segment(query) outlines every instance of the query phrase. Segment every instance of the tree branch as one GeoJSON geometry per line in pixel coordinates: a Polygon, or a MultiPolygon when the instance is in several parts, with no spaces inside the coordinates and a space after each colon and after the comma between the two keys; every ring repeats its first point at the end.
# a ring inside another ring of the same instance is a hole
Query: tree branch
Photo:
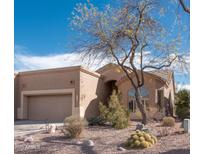
{"type": "Polygon", "coordinates": [[[140,87],[144,85],[144,78],[143,65],[143,49],[149,44],[146,43],[141,47],[140,52],[140,68],[141,78],[141,82],[139,86],[140,86],[140,87]]]}
{"type": "Polygon", "coordinates": [[[183,0],[179,0],[180,4],[185,12],[189,14],[190,14],[190,9],[187,7],[186,6],[183,0]]]}
{"type": "Polygon", "coordinates": [[[137,88],[134,82],[134,81],[127,70],[125,66],[121,63],[120,62],[118,58],[115,54],[112,49],[112,46],[110,46],[110,49],[111,53],[116,60],[118,64],[126,74],[126,75],[130,81],[134,88],[137,88]]]}
{"type": "Polygon", "coordinates": [[[173,62],[175,61],[178,56],[176,56],[170,61],[168,62],[170,63],[162,65],[158,67],[156,66],[148,65],[143,67],[142,70],[144,70],[148,68],[157,69],[157,70],[161,69],[165,67],[170,67],[173,62]]]}
{"type": "Polygon", "coordinates": [[[135,39],[137,42],[138,44],[139,42],[137,36],[137,34],[139,30],[143,17],[143,11],[145,10],[146,6],[147,5],[145,5],[142,10],[141,9],[140,11],[138,7],[139,14],[139,19],[135,32],[135,36],[134,34],[135,39]]]}
{"type": "Polygon", "coordinates": [[[135,55],[135,51],[139,44],[136,45],[133,41],[132,44],[132,46],[130,50],[131,54],[130,59],[130,64],[132,68],[134,73],[137,80],[137,86],[141,85],[140,84],[139,77],[137,73],[137,69],[134,64],[133,62],[134,60],[135,55]]]}

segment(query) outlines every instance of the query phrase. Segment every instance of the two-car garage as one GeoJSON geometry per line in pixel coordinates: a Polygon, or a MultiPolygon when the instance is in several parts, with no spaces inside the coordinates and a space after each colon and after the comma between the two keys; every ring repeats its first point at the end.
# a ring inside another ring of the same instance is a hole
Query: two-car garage
{"type": "Polygon", "coordinates": [[[81,66],[73,66],[71,67],[57,68],[37,70],[26,71],[15,74],[14,79],[14,94],[15,92],[14,101],[14,120],[36,120],[53,122],[57,121],[62,122],[66,117],[71,116],[86,118],[89,118],[94,115],[98,115],[97,105],[90,105],[92,104],[97,104],[98,98],[97,90],[101,75],[96,72],[93,72],[84,68],[81,66]]]}
{"type": "Polygon", "coordinates": [[[28,119],[31,120],[41,120],[58,121],[62,121],[65,117],[73,115],[72,114],[72,95],[70,94],[65,94],[63,95],[44,95],[28,96],[27,100],[28,106],[28,119]]]}
{"type": "Polygon", "coordinates": [[[20,114],[22,118],[21,119],[35,120],[55,122],[62,122],[65,118],[69,116],[74,115],[74,111],[75,107],[74,102],[74,97],[75,89],[70,88],[72,89],[60,89],[44,90],[40,90],[22,91],[21,96],[21,106],[20,110],[21,112],[20,114]]]}

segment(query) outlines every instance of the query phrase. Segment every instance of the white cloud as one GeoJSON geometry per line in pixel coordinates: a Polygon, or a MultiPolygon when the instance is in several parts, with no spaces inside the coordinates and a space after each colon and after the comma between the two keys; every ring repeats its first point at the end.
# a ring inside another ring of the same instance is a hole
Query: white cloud
{"type": "Polygon", "coordinates": [[[110,61],[106,60],[103,60],[101,64],[100,61],[100,59],[96,59],[93,63],[89,63],[89,60],[87,59],[81,60],[83,59],[82,54],[76,53],[68,53],[52,55],[38,56],[29,55],[25,54],[17,53],[15,55],[15,71],[24,71],[28,70],[45,69],[49,68],[66,67],[71,66],[82,65],[86,67],[89,67],[89,69],[94,70],[104,65],[110,61]]]}
{"type": "MultiPolygon", "coordinates": [[[[23,46],[19,45],[15,45],[15,71],[24,71],[28,70],[45,69],[49,68],[66,67],[80,65],[84,65],[82,66],[87,67],[92,70],[95,70],[99,68],[108,63],[113,62],[113,63],[116,61],[107,59],[102,60],[102,59],[97,57],[94,61],[92,56],[90,61],[87,56],[87,58],[83,57],[83,52],[82,54],[74,52],[75,53],[66,53],[51,55],[37,56],[33,55],[29,55],[29,49],[23,46]]],[[[175,62],[171,67],[171,69],[175,70],[175,74],[187,74],[187,72],[182,67],[179,63],[175,62]]],[[[144,54],[148,58],[144,58],[144,62],[142,63],[146,64],[150,62],[151,51],[145,51],[144,54]]],[[[139,64],[139,56],[137,55],[136,62],[137,67],[139,64]]],[[[189,56],[187,56],[185,60],[189,62],[189,56]]],[[[156,63],[158,63],[158,60],[156,60],[156,63]]],[[[125,63],[128,65],[129,67],[129,63],[125,63]]],[[[190,68],[186,69],[189,70],[189,69],[190,68]]]]}
{"type": "Polygon", "coordinates": [[[190,85],[188,84],[177,84],[177,91],[182,90],[180,89],[185,89],[190,90],[190,85]]]}
{"type": "MultiPolygon", "coordinates": [[[[113,60],[111,61],[107,59],[102,60],[102,59],[97,57],[93,62],[93,57],[89,62],[88,58],[83,58],[83,54],[77,53],[65,53],[61,54],[49,55],[39,56],[29,55],[26,49],[20,46],[21,47],[15,48],[15,72],[25,71],[30,70],[34,70],[52,68],[65,67],[81,65],[88,68],[93,71],[103,66],[108,63],[113,62],[115,61],[113,60]],[[17,51],[16,53],[17,49],[19,49],[18,52],[17,51]]],[[[177,79],[178,82],[177,87],[177,91],[181,89],[190,89],[190,85],[188,84],[180,83],[181,80],[186,80],[188,74],[184,73],[179,74],[181,75],[177,79]],[[182,74],[184,75],[182,78],[182,74]]],[[[178,71],[177,72],[176,65],[175,66],[175,75],[179,75],[178,71]]]]}

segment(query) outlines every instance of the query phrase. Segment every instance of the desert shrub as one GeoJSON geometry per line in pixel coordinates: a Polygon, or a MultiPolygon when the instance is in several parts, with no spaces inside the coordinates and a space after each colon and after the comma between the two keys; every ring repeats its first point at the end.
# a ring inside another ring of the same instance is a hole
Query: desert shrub
{"type": "Polygon", "coordinates": [[[125,144],[126,147],[131,148],[146,148],[150,147],[156,143],[157,142],[157,138],[153,135],[150,133],[142,131],[137,130],[132,134],[131,134],[130,138],[128,138],[126,143],[125,144]]]}
{"type": "Polygon", "coordinates": [[[142,120],[142,115],[140,111],[136,111],[136,119],[138,120],[142,120]]]}
{"type": "Polygon", "coordinates": [[[99,106],[100,116],[103,120],[104,121],[106,122],[107,120],[107,116],[109,112],[109,109],[101,102],[100,101],[99,106]]]}
{"type": "Polygon", "coordinates": [[[157,121],[161,121],[164,117],[164,113],[159,111],[158,111],[154,113],[153,118],[153,119],[157,121]]]}
{"type": "Polygon", "coordinates": [[[176,95],[176,104],[175,102],[176,110],[176,115],[181,119],[190,118],[190,92],[187,90],[180,90],[176,95]]]}
{"type": "Polygon", "coordinates": [[[101,116],[96,116],[98,117],[93,117],[88,120],[88,124],[91,126],[100,125],[104,125],[105,121],[101,116]]]}
{"type": "Polygon", "coordinates": [[[83,119],[77,117],[69,116],[71,117],[66,117],[64,120],[64,133],[67,137],[72,138],[78,138],[81,134],[85,126],[86,124],[87,126],[87,122],[83,119]]]}
{"type": "Polygon", "coordinates": [[[114,90],[113,91],[108,102],[108,107],[107,107],[100,102],[99,106],[100,114],[101,118],[106,122],[109,122],[114,128],[118,129],[122,129],[127,127],[129,123],[129,113],[127,109],[120,103],[119,93],[115,93],[117,92],[114,90]]]}
{"type": "Polygon", "coordinates": [[[162,125],[165,126],[173,127],[175,124],[175,119],[172,117],[164,117],[163,120],[162,125]]]}

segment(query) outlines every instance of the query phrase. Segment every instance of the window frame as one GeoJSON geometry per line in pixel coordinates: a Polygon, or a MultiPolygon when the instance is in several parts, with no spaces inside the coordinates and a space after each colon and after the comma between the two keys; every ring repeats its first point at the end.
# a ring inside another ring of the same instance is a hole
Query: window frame
{"type": "Polygon", "coordinates": [[[156,89],[155,92],[155,102],[158,106],[159,111],[161,111],[163,107],[164,101],[164,88],[158,88],[160,89],[156,89]],[[162,96],[161,99],[162,97],[161,104],[163,106],[160,106],[158,98],[159,96],[158,97],[159,91],[163,91],[161,92],[162,96]]]}

